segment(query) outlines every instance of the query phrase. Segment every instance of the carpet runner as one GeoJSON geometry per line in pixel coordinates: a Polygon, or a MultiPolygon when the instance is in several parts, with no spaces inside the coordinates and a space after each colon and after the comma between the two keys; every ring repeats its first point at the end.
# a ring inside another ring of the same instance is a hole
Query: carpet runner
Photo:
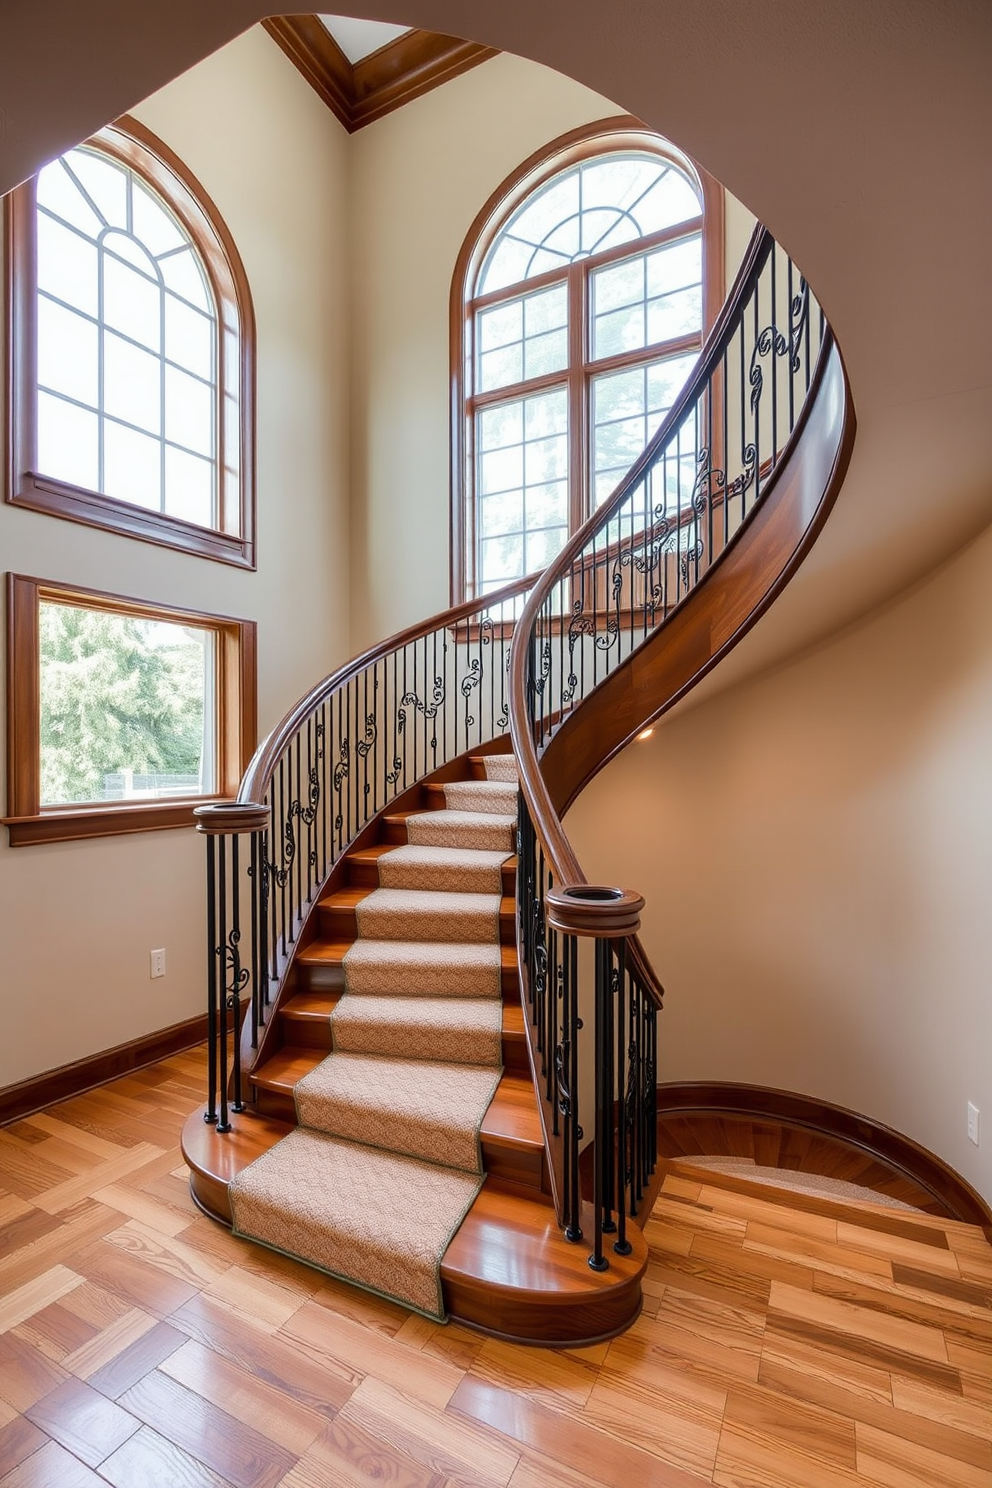
{"type": "Polygon", "coordinates": [[[332,1053],[295,1086],[298,1128],[241,1172],[229,1187],[236,1232],[440,1319],[444,1314],[439,1268],[446,1248],[482,1186],[480,1127],[502,1073],[502,1015],[499,919],[502,862],[515,850],[517,770],[511,755],[486,760],[487,779],[446,785],[445,808],[408,817],[408,843],[379,857],[379,887],[357,904],[358,938],[343,958],[345,991],[331,1015],[332,1053]]]}

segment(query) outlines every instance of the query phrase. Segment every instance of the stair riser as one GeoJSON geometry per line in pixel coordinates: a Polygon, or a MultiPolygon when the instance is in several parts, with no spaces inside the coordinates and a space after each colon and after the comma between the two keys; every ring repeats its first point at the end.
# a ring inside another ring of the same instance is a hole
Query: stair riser
{"type": "MultiPolygon", "coordinates": [[[[294,1046],[319,1049],[330,1052],[332,1045],[330,1023],[327,1017],[284,1016],[286,1042],[294,1046]]],[[[518,1033],[504,1033],[502,1037],[502,1059],[505,1069],[518,1073],[526,1073],[529,1068],[526,1039],[518,1033]]]]}
{"type": "MultiPolygon", "coordinates": [[[[297,963],[298,978],[297,985],[301,991],[344,991],[344,970],[341,963],[305,964],[301,958],[297,963]]],[[[519,987],[518,974],[515,967],[503,967],[501,974],[501,992],[504,1001],[519,1001],[519,987]]]]}

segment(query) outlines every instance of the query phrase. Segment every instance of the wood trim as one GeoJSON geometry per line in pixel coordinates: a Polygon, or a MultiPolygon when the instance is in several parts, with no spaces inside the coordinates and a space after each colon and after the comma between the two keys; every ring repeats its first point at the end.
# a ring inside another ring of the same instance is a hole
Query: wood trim
{"type": "Polygon", "coordinates": [[[217,310],[218,384],[216,393],[218,510],[217,528],[205,527],[48,476],[38,470],[35,390],[37,382],[35,180],[24,183],[8,196],[5,215],[7,342],[5,369],[8,445],[4,499],[14,505],[247,569],[255,569],[256,484],[255,473],[255,322],[250,288],[237,246],[214,202],[183,162],[158,136],[127,114],[86,141],[146,180],[181,222],[207,271],[217,310]],[[238,474],[228,471],[224,458],[228,396],[236,396],[240,419],[238,474]],[[228,366],[225,329],[237,326],[238,366],[228,366]]]}
{"type": "Polygon", "coordinates": [[[261,24],[350,134],[498,54],[497,49],[426,30],[412,29],[353,65],[315,14],[267,17],[261,24]]]}
{"type": "Polygon", "coordinates": [[[981,1226],[992,1241],[992,1209],[974,1188],[945,1161],[919,1143],[882,1123],[833,1103],[792,1092],[740,1083],[724,1082],[668,1082],[658,1085],[658,1120],[660,1126],[666,1113],[698,1111],[719,1112],[780,1121],[821,1132],[859,1148],[889,1166],[899,1169],[934,1197],[955,1219],[981,1226]]]}
{"type": "Polygon", "coordinates": [[[251,757],[257,733],[257,623],[174,607],[16,574],[7,573],[7,816],[1,819],[12,847],[195,826],[193,807],[234,795],[251,757]],[[217,794],[153,802],[42,807],[40,800],[40,681],[38,612],[42,600],[85,606],[115,613],[191,623],[216,634],[218,646],[217,794]]]}
{"type": "Polygon", "coordinates": [[[137,1069],[157,1062],[203,1042],[207,1037],[206,1013],[38,1075],[0,1090],[0,1125],[15,1121],[60,1101],[64,1101],[137,1069]]]}
{"type": "Polygon", "coordinates": [[[354,90],[352,66],[332,36],[313,13],[292,16],[283,15],[264,18],[261,23],[263,27],[348,132],[353,132],[352,113],[354,90]]]}
{"type": "MultiPolygon", "coordinates": [[[[474,525],[475,509],[471,468],[472,424],[476,405],[511,398],[515,389],[505,388],[480,397],[466,375],[466,351],[472,332],[472,318],[479,305],[512,297],[509,289],[476,299],[469,293],[491,244],[506,219],[539,184],[595,154],[605,140],[612,149],[649,147],[670,160],[696,182],[702,202],[702,217],[644,239],[650,247],[701,231],[703,250],[703,323],[692,350],[705,343],[721,319],[725,284],[725,222],[723,189],[718,181],[675,146],[661,138],[634,115],[621,114],[566,132],[527,158],[493,192],[475,218],[463,242],[453,273],[449,301],[450,475],[450,530],[449,575],[452,604],[465,597],[472,579],[467,539],[474,525]]],[[[586,311],[589,297],[585,287],[590,265],[617,260],[643,250],[628,243],[592,261],[585,260],[526,282],[527,291],[555,281],[568,284],[570,341],[568,369],[543,379],[541,385],[569,387],[569,524],[573,533],[586,519],[581,506],[589,503],[589,439],[586,388],[591,377],[618,367],[634,366],[681,349],[677,341],[593,362],[589,356],[588,327],[575,310],[580,302],[586,311]]],[[[537,383],[526,383],[527,391],[537,390],[537,383]]]]}

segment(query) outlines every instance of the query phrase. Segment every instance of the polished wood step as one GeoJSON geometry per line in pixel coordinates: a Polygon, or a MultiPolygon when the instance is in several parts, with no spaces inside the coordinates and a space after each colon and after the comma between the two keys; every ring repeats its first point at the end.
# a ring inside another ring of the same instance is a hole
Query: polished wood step
{"type": "MultiPolygon", "coordinates": [[[[489,1177],[449,1246],[440,1266],[445,1303],[452,1318],[517,1341],[563,1346],[594,1342],[622,1331],[635,1319],[641,1307],[641,1282],[647,1263],[647,1246],[637,1225],[627,1227],[633,1253],[624,1258],[611,1254],[609,1271],[595,1274],[588,1265],[589,1242],[566,1242],[547,1197],[539,1192],[524,1193],[489,1177]]],[[[227,1184],[240,1170],[290,1132],[290,1124],[245,1113],[232,1117],[232,1132],[220,1135],[195,1112],[187,1120],[182,1139],[183,1155],[189,1167],[192,1193],[202,1208],[225,1225],[232,1223],[227,1184]]],[[[591,1216],[582,1214],[586,1236],[592,1235],[591,1216]]]]}
{"type": "MultiPolygon", "coordinates": [[[[543,1134],[533,1086],[528,1075],[506,1070],[482,1122],[480,1136],[484,1166],[487,1172],[518,1185],[539,1190],[548,1186],[543,1134]]],[[[326,1050],[307,1045],[287,1045],[273,1053],[250,1077],[257,1091],[259,1109],[264,1115],[295,1124],[295,1085],[326,1058],[326,1050]]]]}
{"type": "MultiPolygon", "coordinates": [[[[375,890],[350,886],[330,895],[320,901],[318,907],[322,937],[332,941],[358,939],[357,905],[375,890]]],[[[499,911],[499,932],[501,944],[515,946],[516,928],[516,905],[514,896],[502,896],[499,911]]]]}
{"type": "MultiPolygon", "coordinates": [[[[446,783],[440,783],[426,782],[423,787],[423,798],[425,809],[445,809],[447,805],[445,793],[446,783]]],[[[517,815],[515,807],[512,815],[517,815]]],[[[500,782],[500,784],[508,784],[508,782],[500,782]]],[[[446,782],[451,784],[456,782],[446,782]]],[[[502,813],[492,813],[498,815],[502,813]]]]}
{"type": "MultiPolygon", "coordinates": [[[[340,999],[341,993],[325,991],[300,991],[281,1006],[280,1013],[286,1024],[284,1034],[287,1045],[310,1047],[322,1051],[326,1056],[332,1046],[329,1017],[340,999]]],[[[502,1040],[504,1065],[509,1070],[529,1076],[529,1062],[523,1012],[519,1004],[504,1002],[502,1006],[502,1040]]]]}
{"type": "MultiPolygon", "coordinates": [[[[355,851],[347,855],[348,885],[353,888],[370,890],[379,886],[379,876],[378,861],[381,856],[393,850],[397,844],[385,842],[355,851]]],[[[505,860],[501,870],[503,895],[513,898],[515,891],[517,860],[515,854],[505,860]]]]}
{"type": "Polygon", "coordinates": [[[494,751],[487,755],[473,755],[469,757],[468,763],[471,780],[483,780],[488,779],[485,762],[487,758],[491,759],[495,757],[505,756],[510,751],[494,751]]]}
{"type": "MultiPolygon", "coordinates": [[[[300,975],[302,985],[310,989],[316,989],[344,991],[344,956],[354,941],[350,940],[317,940],[298,954],[294,963],[300,975]]],[[[504,944],[501,948],[501,986],[504,999],[519,1000],[519,980],[516,947],[504,944]]]]}

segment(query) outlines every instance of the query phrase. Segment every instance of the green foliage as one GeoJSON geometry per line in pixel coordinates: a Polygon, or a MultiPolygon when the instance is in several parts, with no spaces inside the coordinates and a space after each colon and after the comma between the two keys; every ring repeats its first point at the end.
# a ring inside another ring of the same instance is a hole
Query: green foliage
{"type": "Polygon", "coordinates": [[[203,633],[185,631],[181,626],[54,603],[40,605],[41,705],[41,795],[43,805],[106,799],[104,776],[129,769],[137,773],[198,776],[203,739],[204,661],[203,633]]]}

